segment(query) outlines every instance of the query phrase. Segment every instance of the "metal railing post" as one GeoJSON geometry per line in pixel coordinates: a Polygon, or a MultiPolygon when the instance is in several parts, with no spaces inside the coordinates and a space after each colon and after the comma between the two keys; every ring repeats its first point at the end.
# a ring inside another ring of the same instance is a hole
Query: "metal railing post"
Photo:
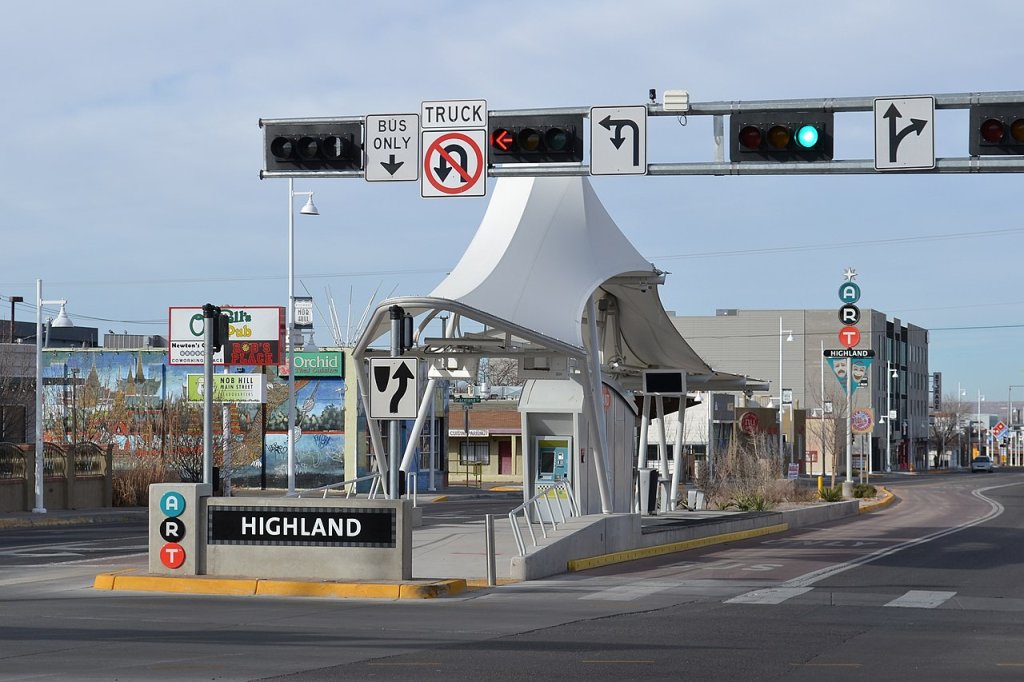
{"type": "Polygon", "coordinates": [[[495,547],[494,524],[494,514],[485,514],[485,525],[486,529],[485,536],[486,549],[485,547],[487,565],[486,570],[487,582],[488,586],[496,586],[496,564],[495,547]]]}

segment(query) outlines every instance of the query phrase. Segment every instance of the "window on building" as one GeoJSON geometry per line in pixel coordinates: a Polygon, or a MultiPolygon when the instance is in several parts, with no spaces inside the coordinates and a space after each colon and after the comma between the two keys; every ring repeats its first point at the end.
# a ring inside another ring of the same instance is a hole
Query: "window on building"
{"type": "Polygon", "coordinates": [[[26,443],[25,414],[25,410],[24,406],[14,405],[0,405],[0,442],[21,443],[26,443]]]}
{"type": "Polygon", "coordinates": [[[479,441],[470,440],[460,443],[460,465],[482,464],[487,466],[490,462],[490,450],[488,441],[479,441]]]}

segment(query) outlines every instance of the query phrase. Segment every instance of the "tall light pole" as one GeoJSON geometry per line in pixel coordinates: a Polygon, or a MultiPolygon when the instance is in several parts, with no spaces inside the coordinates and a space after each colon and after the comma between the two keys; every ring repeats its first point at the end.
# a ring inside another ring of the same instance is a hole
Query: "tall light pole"
{"type": "Polygon", "coordinates": [[[969,464],[969,455],[965,462],[965,459],[963,455],[962,440],[962,429],[960,423],[962,419],[962,398],[966,396],[966,390],[962,388],[960,382],[958,382],[957,397],[958,443],[958,466],[963,466],[969,464]]]}
{"type": "Polygon", "coordinates": [[[1014,430],[1012,403],[1012,388],[1024,388],[1024,385],[1009,385],[1008,392],[1007,426],[1011,434],[1009,459],[1013,461],[1016,457],[1016,433],[1014,430]]]}
{"type": "Polygon", "coordinates": [[[979,435],[979,457],[982,453],[983,446],[982,433],[981,406],[981,403],[986,397],[980,393],[980,387],[977,391],[977,403],[978,409],[977,416],[979,435]]]}
{"type": "Polygon", "coordinates": [[[295,192],[293,179],[289,178],[288,213],[288,304],[286,312],[286,333],[288,377],[287,432],[287,485],[289,494],[295,493],[295,475],[296,471],[295,452],[295,424],[296,420],[295,405],[294,324],[294,196],[307,196],[307,203],[299,210],[302,215],[320,215],[312,200],[313,192],[295,192]]]}
{"type": "MultiPolygon", "coordinates": [[[[784,457],[784,446],[783,423],[784,411],[783,396],[784,392],[783,385],[783,334],[789,334],[785,341],[793,341],[792,330],[783,330],[783,318],[780,314],[779,321],[779,422],[779,448],[780,456],[784,457]]],[[[791,451],[790,459],[790,463],[793,463],[793,456],[791,451]]]]}
{"type": "Polygon", "coordinates": [[[892,390],[892,380],[898,377],[898,371],[888,359],[886,363],[887,373],[887,400],[886,423],[886,434],[887,438],[886,445],[886,459],[885,468],[886,472],[891,472],[891,424],[893,417],[893,413],[891,404],[892,390]]]}
{"type": "Polygon", "coordinates": [[[43,435],[42,346],[42,309],[44,305],[62,305],[62,311],[67,300],[42,300],[42,280],[37,278],[36,321],[35,405],[35,505],[32,511],[36,513],[46,513],[44,501],[44,458],[43,435]]]}

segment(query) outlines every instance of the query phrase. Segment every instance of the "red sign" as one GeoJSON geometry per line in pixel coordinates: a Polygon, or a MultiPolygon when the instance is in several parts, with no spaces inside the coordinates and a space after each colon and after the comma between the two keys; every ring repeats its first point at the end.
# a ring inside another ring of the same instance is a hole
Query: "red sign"
{"type": "Polygon", "coordinates": [[[858,345],[861,339],[861,334],[858,328],[851,326],[845,326],[838,332],[838,337],[841,344],[848,348],[852,348],[858,345]]]}
{"type": "Polygon", "coordinates": [[[161,548],[159,552],[160,560],[167,568],[176,569],[180,567],[185,562],[185,552],[182,546],[177,543],[166,543],[161,548]]]}
{"type": "Polygon", "coordinates": [[[227,345],[227,351],[224,364],[231,365],[278,365],[282,359],[279,352],[279,341],[273,341],[229,341],[227,345]]]}
{"type": "Polygon", "coordinates": [[[758,431],[760,425],[758,416],[752,412],[745,412],[740,419],[740,429],[748,434],[752,434],[758,431]]]}
{"type": "Polygon", "coordinates": [[[465,133],[457,131],[450,131],[441,135],[428,145],[424,154],[424,174],[429,183],[441,196],[462,194],[473,195],[470,191],[478,189],[477,181],[481,178],[484,167],[484,154],[474,139],[465,133]],[[449,176],[453,178],[455,185],[445,184],[449,176]]]}

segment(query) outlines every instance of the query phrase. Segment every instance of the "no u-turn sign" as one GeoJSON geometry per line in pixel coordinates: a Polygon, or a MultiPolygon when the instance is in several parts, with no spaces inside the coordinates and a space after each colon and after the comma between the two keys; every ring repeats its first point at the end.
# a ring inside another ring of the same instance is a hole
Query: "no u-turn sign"
{"type": "Polygon", "coordinates": [[[486,130],[438,131],[431,130],[422,133],[423,162],[422,166],[421,197],[483,196],[486,194],[486,130]]]}

